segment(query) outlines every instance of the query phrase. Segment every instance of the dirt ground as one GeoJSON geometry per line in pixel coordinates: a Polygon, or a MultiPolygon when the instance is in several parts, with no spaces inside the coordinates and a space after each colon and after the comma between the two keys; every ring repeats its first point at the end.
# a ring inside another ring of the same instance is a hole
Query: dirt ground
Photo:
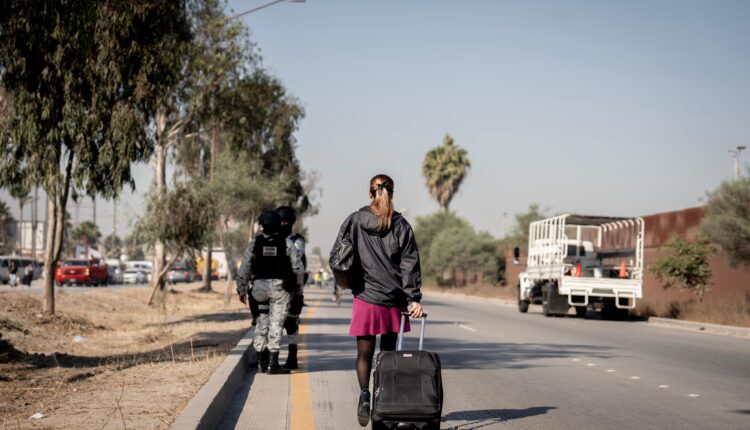
{"type": "Polygon", "coordinates": [[[144,304],[149,292],[146,288],[110,288],[79,292],[61,290],[57,297],[57,316],[42,316],[41,296],[11,292],[0,292],[0,429],[28,428],[37,429],[69,428],[82,429],[166,429],[250,326],[248,310],[234,296],[231,305],[223,303],[225,282],[215,283],[213,293],[197,293],[198,284],[182,285],[165,294],[161,305],[149,307],[144,304]],[[35,413],[43,413],[44,419],[29,419],[35,413]]]}

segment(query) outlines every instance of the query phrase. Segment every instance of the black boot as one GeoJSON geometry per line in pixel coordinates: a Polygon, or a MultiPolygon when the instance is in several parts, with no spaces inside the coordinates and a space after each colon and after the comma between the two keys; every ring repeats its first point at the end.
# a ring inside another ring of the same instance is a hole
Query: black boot
{"type": "Polygon", "coordinates": [[[265,349],[259,353],[256,352],[256,354],[259,354],[258,363],[258,371],[262,373],[266,373],[268,371],[269,365],[269,349],[265,349]]]}
{"type": "Polygon", "coordinates": [[[286,361],[283,367],[290,370],[298,369],[298,358],[297,360],[298,346],[295,344],[290,344],[288,348],[288,356],[286,361]]]}
{"type": "Polygon", "coordinates": [[[279,351],[271,351],[270,354],[270,365],[268,369],[268,375],[279,374],[290,374],[290,371],[281,367],[278,360],[279,356],[279,351]]]}
{"type": "Polygon", "coordinates": [[[371,398],[369,390],[365,388],[361,392],[357,409],[358,423],[363,427],[367,427],[370,420],[370,406],[371,398]]]}

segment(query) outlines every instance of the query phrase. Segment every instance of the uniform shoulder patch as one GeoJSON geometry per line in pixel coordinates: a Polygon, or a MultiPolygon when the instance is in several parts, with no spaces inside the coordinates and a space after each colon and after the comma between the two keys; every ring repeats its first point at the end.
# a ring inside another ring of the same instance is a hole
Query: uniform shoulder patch
{"type": "Polygon", "coordinates": [[[265,246],[262,248],[263,252],[263,256],[267,256],[274,257],[278,255],[278,248],[273,246],[265,246]]]}

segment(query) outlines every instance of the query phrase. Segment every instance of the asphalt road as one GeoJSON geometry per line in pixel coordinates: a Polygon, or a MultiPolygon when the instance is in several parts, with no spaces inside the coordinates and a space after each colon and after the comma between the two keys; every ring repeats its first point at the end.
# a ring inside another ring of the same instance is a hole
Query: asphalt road
{"type": "MultiPolygon", "coordinates": [[[[429,317],[425,348],[442,354],[445,399],[442,429],[584,429],[601,428],[634,429],[750,429],[750,339],[657,327],[640,322],[618,322],[595,319],[545,318],[534,305],[528,314],[519,314],[515,308],[490,301],[427,295],[424,305],[429,317]]],[[[219,428],[268,429],[358,429],[355,412],[358,388],[353,368],[355,355],[354,340],[347,335],[351,302],[349,297],[339,307],[330,301],[330,293],[310,287],[305,294],[308,305],[304,339],[305,369],[291,376],[247,374],[219,428]]],[[[416,347],[417,331],[407,336],[406,349],[416,347]]]]}

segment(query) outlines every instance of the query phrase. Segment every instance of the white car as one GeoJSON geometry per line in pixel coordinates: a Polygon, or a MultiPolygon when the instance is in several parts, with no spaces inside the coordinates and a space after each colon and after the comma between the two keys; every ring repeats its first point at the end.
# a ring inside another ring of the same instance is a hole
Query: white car
{"type": "Polygon", "coordinates": [[[146,283],[147,279],[146,275],[143,271],[134,269],[127,269],[123,275],[123,280],[124,284],[141,284],[146,283]]]}

